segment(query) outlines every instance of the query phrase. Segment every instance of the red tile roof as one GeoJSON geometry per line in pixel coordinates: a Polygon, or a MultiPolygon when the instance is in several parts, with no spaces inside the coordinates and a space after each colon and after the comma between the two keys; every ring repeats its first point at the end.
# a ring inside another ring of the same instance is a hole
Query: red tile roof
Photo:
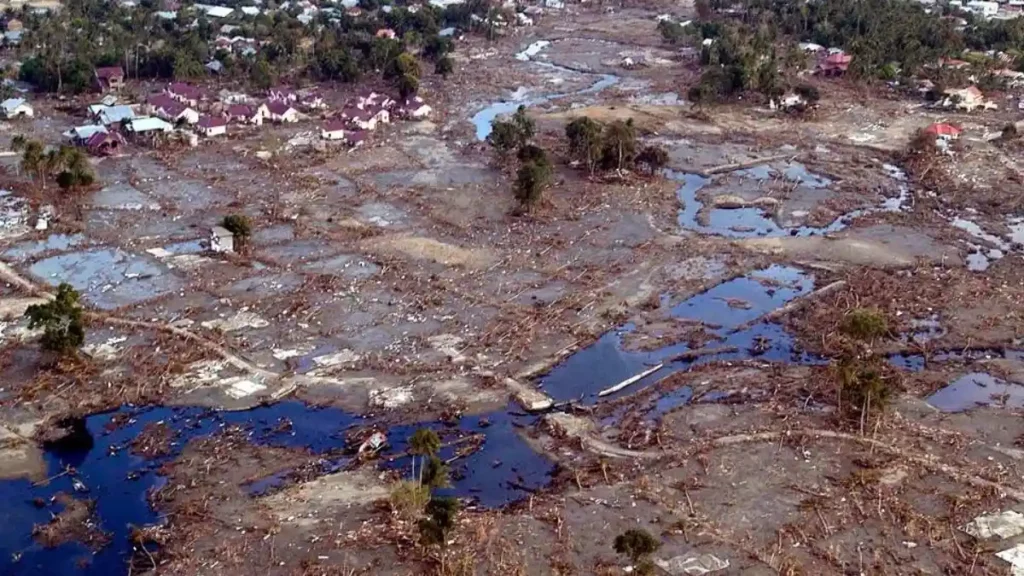
{"type": "Polygon", "coordinates": [[[328,132],[333,132],[345,130],[347,123],[342,119],[335,119],[327,122],[322,126],[323,131],[328,132]]]}
{"type": "Polygon", "coordinates": [[[287,103],[279,100],[271,100],[267,102],[267,108],[272,114],[279,115],[285,115],[288,111],[294,108],[287,103]]]}
{"type": "Polygon", "coordinates": [[[934,123],[926,128],[924,132],[938,136],[944,136],[957,137],[962,133],[962,129],[951,124],[945,123],[934,123]]]}
{"type": "Polygon", "coordinates": [[[200,117],[198,122],[198,126],[202,128],[209,128],[225,126],[227,125],[227,120],[221,117],[217,117],[213,116],[204,115],[200,117]]]}

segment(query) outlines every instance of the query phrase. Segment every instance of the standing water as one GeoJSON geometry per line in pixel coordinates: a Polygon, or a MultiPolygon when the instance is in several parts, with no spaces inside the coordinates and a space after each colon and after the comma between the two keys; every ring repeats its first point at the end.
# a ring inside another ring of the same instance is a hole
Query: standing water
{"type": "MultiPolygon", "coordinates": [[[[334,408],[312,408],[298,402],[284,402],[240,412],[218,412],[195,408],[124,409],[85,418],[85,427],[92,441],[86,445],[69,448],[52,447],[45,454],[49,477],[58,476],[68,465],[75,468],[76,474],[60,476],[39,487],[26,480],[0,481],[0,495],[5,505],[5,521],[0,528],[0,574],[7,576],[50,574],[125,575],[132,548],[129,539],[130,527],[156,524],[162,520],[147,502],[147,492],[166,481],[156,473],[161,465],[177,457],[187,441],[211,435],[231,425],[247,428],[254,443],[306,449],[336,459],[337,468],[348,461],[348,457],[336,457],[346,449],[345,431],[354,426],[373,426],[373,422],[334,408]],[[32,526],[45,524],[63,507],[53,499],[58,492],[95,502],[97,528],[110,534],[110,543],[96,552],[75,541],[47,549],[32,538],[32,526]],[[132,454],[130,444],[148,424],[165,423],[174,434],[170,455],[147,459],[132,454]],[[291,426],[279,426],[286,420],[291,426]],[[74,483],[81,482],[77,492],[74,483]]],[[[452,486],[442,494],[475,499],[481,506],[494,507],[510,503],[547,484],[554,464],[532,450],[516,429],[534,420],[501,411],[477,417],[464,417],[451,427],[440,423],[394,426],[387,429],[389,444],[380,457],[386,468],[408,468],[406,439],[419,427],[435,428],[444,442],[472,434],[482,434],[482,444],[476,451],[453,462],[452,486]]],[[[455,448],[445,448],[439,456],[452,459],[455,448]]],[[[267,480],[265,489],[281,482],[281,478],[267,480]]]]}

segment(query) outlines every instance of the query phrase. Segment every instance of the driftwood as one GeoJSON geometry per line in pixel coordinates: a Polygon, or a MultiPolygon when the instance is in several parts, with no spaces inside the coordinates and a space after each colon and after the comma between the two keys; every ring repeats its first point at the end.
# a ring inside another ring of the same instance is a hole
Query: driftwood
{"type": "Polygon", "coordinates": [[[737,331],[749,328],[755,324],[774,321],[780,318],[790,314],[803,307],[813,300],[820,298],[838,290],[846,286],[846,281],[840,280],[825,286],[800,298],[794,300],[783,306],[753,320],[747,322],[735,329],[737,331]]]}
{"type": "Polygon", "coordinates": [[[619,391],[658,371],[664,367],[665,363],[660,363],[654,367],[644,371],[625,380],[613,386],[599,392],[598,396],[601,397],[609,395],[619,391]]]}
{"type": "Polygon", "coordinates": [[[749,161],[734,163],[724,164],[716,166],[700,171],[695,171],[699,176],[707,177],[722,173],[730,172],[747,168],[774,161],[788,158],[791,160],[797,157],[789,154],[776,155],[758,158],[749,161]]]}
{"type": "Polygon", "coordinates": [[[726,346],[728,347],[702,348],[694,350],[690,350],[679,354],[670,359],[671,362],[693,360],[703,356],[727,354],[739,351],[739,348],[735,346],[726,346]]]}

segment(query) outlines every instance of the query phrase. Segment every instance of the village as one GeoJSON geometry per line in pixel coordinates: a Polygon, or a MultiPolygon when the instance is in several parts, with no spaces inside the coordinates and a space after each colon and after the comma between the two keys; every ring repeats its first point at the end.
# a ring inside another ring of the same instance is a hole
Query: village
{"type": "Polygon", "coordinates": [[[31,0],[3,5],[0,100],[0,494],[10,510],[0,533],[0,574],[374,576],[941,574],[1002,575],[1024,570],[1024,272],[1024,145],[1024,29],[1013,3],[858,0],[764,3],[373,1],[208,4],[31,0]]]}

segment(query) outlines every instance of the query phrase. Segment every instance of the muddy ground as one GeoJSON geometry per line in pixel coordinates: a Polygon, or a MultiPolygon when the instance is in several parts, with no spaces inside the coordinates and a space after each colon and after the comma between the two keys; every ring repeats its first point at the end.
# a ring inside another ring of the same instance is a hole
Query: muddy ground
{"type": "MultiPolygon", "coordinates": [[[[655,9],[571,7],[492,43],[474,37],[460,47],[453,79],[426,78],[423,95],[438,109],[430,120],[386,125],[354,152],[315,143],[316,121],[242,130],[192,149],[153,151],[137,146],[95,162],[99,184],[77,199],[59,202],[44,231],[34,225],[54,199],[4,160],[7,195],[0,197],[0,479],[0,495],[18,504],[4,529],[3,573],[424,574],[496,574],[623,574],[629,563],[611,550],[615,535],[642,526],[661,540],[655,561],[665,573],[790,574],[1006,574],[1010,564],[996,555],[1019,542],[1020,530],[993,536],[963,531],[975,516],[1021,509],[1024,366],[1021,352],[1019,184],[1014,148],[987,140],[1007,122],[1007,112],[949,116],[838,81],[819,81],[825,97],[818,113],[799,120],[748,102],[695,111],[679,97],[698,73],[690,57],[657,41],[655,9]],[[467,506],[443,552],[419,546],[415,522],[387,504],[393,484],[411,470],[406,438],[421,425],[438,429],[453,469],[451,493],[467,506]],[[591,177],[565,163],[564,123],[581,113],[603,121],[633,118],[646,140],[669,150],[669,171],[659,176],[591,177]],[[510,178],[478,139],[494,116],[525,103],[558,160],[554,184],[533,214],[516,214],[510,178]],[[43,353],[21,314],[61,281],[80,290],[89,315],[88,339],[79,359],[57,361],[43,353]],[[961,122],[967,130],[955,156],[933,159],[927,171],[900,154],[915,130],[939,119],[961,122]],[[887,397],[865,414],[838,385],[842,359],[876,367],[887,397]],[[203,248],[211,227],[233,212],[252,218],[254,235],[240,254],[214,255],[203,248]],[[887,325],[864,342],[843,328],[854,309],[876,310],[887,325]],[[389,444],[375,455],[359,448],[378,431],[389,444]],[[620,391],[602,392],[639,374],[620,391]],[[645,65],[623,68],[626,56],[645,65]]],[[[45,119],[4,125],[1,142],[20,132],[51,142],[82,119],[44,105],[45,119]]],[[[327,91],[337,107],[352,88],[327,91]]]]}

